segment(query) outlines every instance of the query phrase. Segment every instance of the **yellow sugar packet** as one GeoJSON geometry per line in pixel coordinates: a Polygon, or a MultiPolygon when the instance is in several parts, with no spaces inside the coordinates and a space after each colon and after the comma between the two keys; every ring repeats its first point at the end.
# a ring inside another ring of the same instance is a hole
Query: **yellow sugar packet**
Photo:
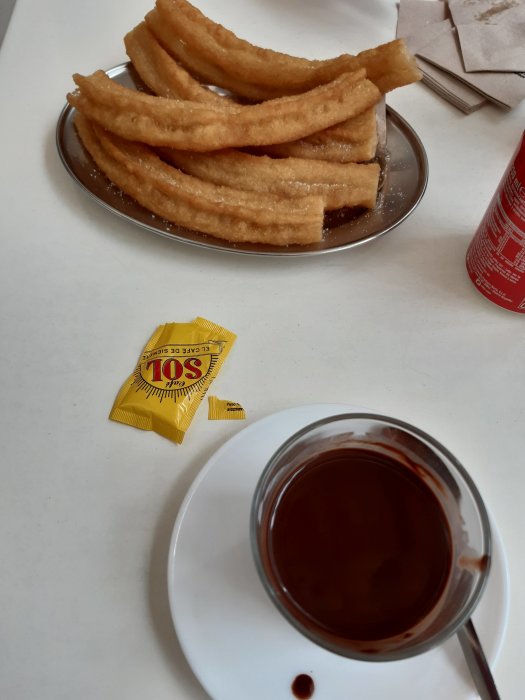
{"type": "Polygon", "coordinates": [[[167,323],[157,328],[146,345],[133,373],[123,385],[116,398],[109,416],[112,420],[145,430],[151,430],[177,443],[181,443],[197,409],[224,362],[236,338],[235,334],[222,327],[202,318],[196,318],[192,323],[167,323]]]}
{"type": "Polygon", "coordinates": [[[246,414],[241,404],[227,400],[220,399],[216,396],[208,396],[208,420],[241,420],[246,419],[246,414]]]}

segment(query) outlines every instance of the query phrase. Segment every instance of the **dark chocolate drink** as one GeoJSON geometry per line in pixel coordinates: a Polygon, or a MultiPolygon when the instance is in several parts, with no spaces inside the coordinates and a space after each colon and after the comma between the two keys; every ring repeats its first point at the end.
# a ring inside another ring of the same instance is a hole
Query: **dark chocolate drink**
{"type": "Polygon", "coordinates": [[[305,625],[321,634],[362,642],[375,641],[406,634],[434,608],[441,597],[450,573],[452,555],[451,533],[443,510],[436,496],[417,471],[391,457],[368,449],[344,448],[323,453],[292,472],[269,510],[265,524],[266,562],[290,612],[305,625]]]}

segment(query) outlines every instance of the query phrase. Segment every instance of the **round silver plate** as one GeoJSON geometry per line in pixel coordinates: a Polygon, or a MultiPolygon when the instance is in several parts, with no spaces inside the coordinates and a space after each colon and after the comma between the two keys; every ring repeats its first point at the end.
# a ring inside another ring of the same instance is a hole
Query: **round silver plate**
{"type": "MultiPolygon", "coordinates": [[[[386,107],[386,128],[387,162],[383,184],[374,210],[363,212],[344,210],[329,213],[325,221],[325,233],[320,243],[303,246],[293,245],[285,247],[244,243],[233,243],[181,227],[151,213],[108,181],[82,146],[73,123],[75,109],[66,104],[58,120],[56,136],[58,152],[66,169],[77,184],[101,205],[117,215],[151,232],[180,242],[215,250],[254,255],[287,256],[315,255],[347,249],[373,240],[391,231],[409,216],[416,207],[424,194],[428,178],[428,163],[423,145],[409,124],[390,107],[386,107]]],[[[138,87],[140,83],[129,63],[124,63],[106,72],[113,80],[127,87],[138,87]]]]}

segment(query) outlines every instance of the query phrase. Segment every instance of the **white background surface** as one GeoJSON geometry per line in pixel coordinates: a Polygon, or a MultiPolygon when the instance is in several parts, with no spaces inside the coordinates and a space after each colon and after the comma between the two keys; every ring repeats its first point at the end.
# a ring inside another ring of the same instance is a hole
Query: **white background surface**
{"type": "MultiPolygon", "coordinates": [[[[525,123],[525,106],[507,114],[491,107],[466,117],[420,84],[389,94],[389,103],[409,120],[425,144],[430,164],[429,189],[418,209],[398,230],[371,244],[335,255],[293,260],[233,256],[194,249],[157,237],[117,219],[88,199],[67,176],[56,154],[53,131],[74,73],[108,68],[125,60],[122,37],[154,4],[146,1],[17,0],[0,53],[1,110],[0,227],[1,360],[0,591],[0,697],[12,700],[183,698],[201,700],[206,697],[185,663],[172,627],[167,600],[166,565],[170,533],[181,501],[202,464],[244,424],[206,421],[206,406],[201,407],[183,446],[106,420],[113,399],[157,323],[187,320],[200,314],[235,331],[239,337],[212,391],[244,404],[250,422],[286,407],[320,401],[364,404],[418,425],[444,443],[469,469],[489,505],[506,546],[511,576],[510,626],[495,674],[503,699],[522,698],[525,675],[522,660],[525,566],[523,559],[525,319],[490,304],[475,291],[464,270],[464,253],[518,141],[525,123]]],[[[247,39],[276,49],[317,57],[358,50],[392,39],[395,31],[396,3],[385,0],[229,0],[199,0],[198,7],[247,39]]]]}

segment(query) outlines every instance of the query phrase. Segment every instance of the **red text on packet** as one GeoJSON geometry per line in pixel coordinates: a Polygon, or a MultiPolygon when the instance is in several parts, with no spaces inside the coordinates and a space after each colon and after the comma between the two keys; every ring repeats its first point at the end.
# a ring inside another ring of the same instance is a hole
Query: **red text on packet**
{"type": "Polygon", "coordinates": [[[202,363],[201,359],[192,357],[194,358],[186,358],[182,363],[179,359],[173,358],[165,359],[161,358],[157,358],[148,362],[145,369],[149,370],[152,367],[152,374],[151,381],[156,382],[160,382],[166,380],[170,381],[179,379],[183,376],[187,379],[193,380],[198,379],[203,375],[199,368],[202,363]]]}

